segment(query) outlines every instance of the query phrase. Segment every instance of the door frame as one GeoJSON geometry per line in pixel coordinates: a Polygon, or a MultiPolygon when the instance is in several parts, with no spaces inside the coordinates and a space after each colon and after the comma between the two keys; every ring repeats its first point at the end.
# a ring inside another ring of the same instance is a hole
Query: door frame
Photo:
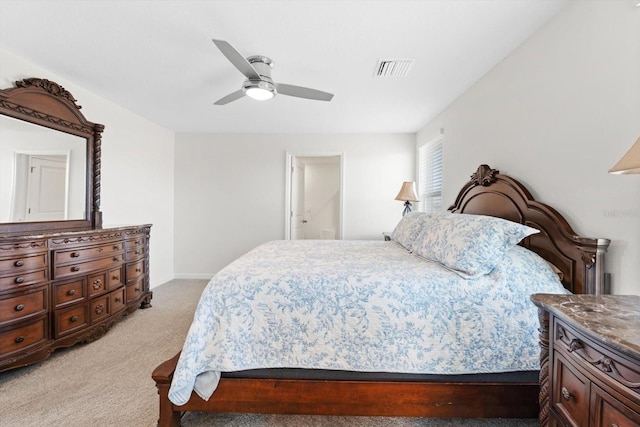
{"type": "Polygon", "coordinates": [[[286,151],[285,183],[285,208],[284,212],[285,222],[285,240],[291,240],[291,218],[292,206],[291,193],[292,189],[291,174],[291,170],[294,158],[299,157],[339,157],[340,188],[339,205],[339,223],[337,239],[341,240],[343,236],[344,219],[343,218],[344,194],[344,152],[336,151],[286,151]]]}

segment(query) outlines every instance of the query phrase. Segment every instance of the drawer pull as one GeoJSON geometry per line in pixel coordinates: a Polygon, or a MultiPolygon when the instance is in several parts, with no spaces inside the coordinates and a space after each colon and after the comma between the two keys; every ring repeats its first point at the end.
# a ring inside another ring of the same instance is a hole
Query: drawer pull
{"type": "Polygon", "coordinates": [[[115,275],[113,277],[112,275],[112,280],[119,280],[119,276],[115,275]]]}
{"type": "Polygon", "coordinates": [[[117,297],[114,299],[116,303],[117,301],[118,303],[121,302],[121,298],[117,297]]]}
{"type": "Polygon", "coordinates": [[[78,272],[80,269],[80,267],[76,266],[72,266],[71,269],[72,272],[78,272]]]}
{"type": "Polygon", "coordinates": [[[80,253],[78,252],[72,252],[71,255],[72,258],[76,258],[80,256],[80,253]]]}
{"type": "Polygon", "coordinates": [[[19,277],[15,278],[14,282],[17,284],[22,284],[24,281],[25,280],[24,277],[19,277]]]}
{"type": "Polygon", "coordinates": [[[71,296],[75,295],[76,291],[74,289],[70,289],[67,293],[67,295],[71,296]]]}
{"type": "Polygon", "coordinates": [[[14,342],[18,344],[23,342],[25,338],[23,337],[25,336],[20,336],[16,338],[15,338],[14,342]]]}
{"type": "Polygon", "coordinates": [[[15,307],[15,311],[21,311],[25,308],[24,304],[19,304],[15,307]]]}
{"type": "Polygon", "coordinates": [[[140,292],[141,291],[140,288],[136,288],[138,287],[134,288],[135,293],[136,292],[140,292]]]}
{"type": "Polygon", "coordinates": [[[135,255],[139,255],[142,253],[140,251],[136,250],[135,253],[135,255]]]}
{"type": "Polygon", "coordinates": [[[95,281],[94,279],[93,286],[94,290],[97,290],[101,288],[102,287],[102,283],[101,279],[96,279],[95,281]]]}
{"type": "Polygon", "coordinates": [[[114,262],[118,262],[119,260],[119,258],[118,257],[114,257],[113,260],[114,262]]]}
{"type": "Polygon", "coordinates": [[[113,248],[115,250],[119,250],[120,249],[118,245],[114,245],[113,248]]]}
{"type": "Polygon", "coordinates": [[[103,304],[98,304],[95,308],[95,313],[99,315],[103,313],[104,311],[105,305],[103,304]]]}
{"type": "Polygon", "coordinates": [[[567,387],[562,387],[561,392],[562,397],[566,400],[570,400],[573,396],[566,388],[567,387]]]}
{"type": "Polygon", "coordinates": [[[22,267],[24,265],[24,261],[22,260],[18,260],[14,262],[14,266],[18,267],[22,267]]]}
{"type": "Polygon", "coordinates": [[[75,315],[71,317],[70,320],[72,322],[77,322],[79,319],[79,317],[75,315]]]}

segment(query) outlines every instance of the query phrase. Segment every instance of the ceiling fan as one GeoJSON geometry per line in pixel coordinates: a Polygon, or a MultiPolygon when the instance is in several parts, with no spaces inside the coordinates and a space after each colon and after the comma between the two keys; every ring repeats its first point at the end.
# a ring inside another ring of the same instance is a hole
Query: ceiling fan
{"type": "Polygon", "coordinates": [[[270,99],[279,94],[314,100],[329,101],[333,98],[333,94],[309,88],[286,84],[275,83],[271,77],[271,68],[273,68],[273,62],[270,58],[260,55],[250,56],[246,59],[232,46],[228,42],[221,40],[213,39],[214,43],[224,55],[246,78],[242,86],[242,88],[220,99],[213,104],[218,105],[224,105],[241,98],[245,95],[258,100],[265,100],[270,99]]]}

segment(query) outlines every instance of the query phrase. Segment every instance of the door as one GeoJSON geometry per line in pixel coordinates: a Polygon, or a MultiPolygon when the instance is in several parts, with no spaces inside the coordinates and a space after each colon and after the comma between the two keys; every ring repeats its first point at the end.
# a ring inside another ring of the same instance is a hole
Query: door
{"type": "Polygon", "coordinates": [[[292,240],[305,239],[304,230],[304,204],[305,200],[304,167],[297,157],[292,160],[291,173],[291,221],[290,223],[291,231],[290,235],[292,240]]]}
{"type": "Polygon", "coordinates": [[[66,156],[29,156],[29,167],[28,171],[27,196],[28,205],[25,217],[29,221],[39,221],[64,220],[66,216],[65,214],[66,196],[66,156]]]}
{"type": "Polygon", "coordinates": [[[285,239],[341,239],[343,234],[342,224],[343,188],[343,153],[287,153],[287,175],[285,229],[285,239]]]}

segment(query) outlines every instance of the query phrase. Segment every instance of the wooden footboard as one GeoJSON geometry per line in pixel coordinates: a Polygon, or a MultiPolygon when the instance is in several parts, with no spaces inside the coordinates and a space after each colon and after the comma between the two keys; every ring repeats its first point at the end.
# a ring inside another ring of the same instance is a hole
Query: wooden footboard
{"type": "Polygon", "coordinates": [[[537,382],[500,383],[496,382],[476,382],[472,383],[410,381],[351,381],[286,379],[222,378],[216,391],[207,402],[193,393],[188,403],[182,406],[173,405],[168,399],[170,383],[179,355],[156,367],[152,376],[156,383],[160,399],[160,415],[158,423],[159,427],[180,426],[181,412],[194,411],[228,413],[249,413],[368,416],[462,418],[538,418],[538,397],[539,387],[537,382]]]}

